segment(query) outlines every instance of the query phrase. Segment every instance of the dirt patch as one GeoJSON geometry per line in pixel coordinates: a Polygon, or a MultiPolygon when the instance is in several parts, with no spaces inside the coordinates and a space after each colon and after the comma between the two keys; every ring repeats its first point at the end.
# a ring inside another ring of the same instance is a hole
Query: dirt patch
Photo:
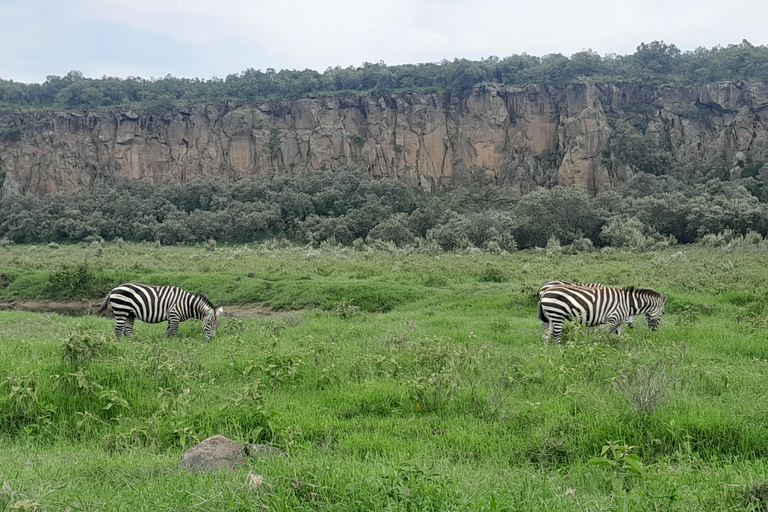
{"type": "Polygon", "coordinates": [[[249,304],[247,305],[235,305],[223,306],[224,310],[223,315],[225,317],[249,317],[270,316],[282,314],[286,312],[276,311],[266,306],[255,304],[249,304]]]}
{"type": "MultiPolygon", "coordinates": [[[[14,301],[10,302],[0,301],[0,311],[21,311],[47,313],[54,313],[72,316],[82,316],[95,313],[102,305],[103,301],[78,301],[64,302],[42,301],[14,301]]],[[[251,304],[247,305],[236,305],[224,306],[224,317],[253,317],[277,315],[281,313],[268,307],[256,304],[251,304]]]]}
{"type": "Polygon", "coordinates": [[[0,310],[22,311],[35,312],[49,312],[73,316],[81,316],[94,313],[100,308],[103,302],[75,302],[77,301],[67,302],[37,301],[14,301],[12,302],[0,302],[0,310]]]}

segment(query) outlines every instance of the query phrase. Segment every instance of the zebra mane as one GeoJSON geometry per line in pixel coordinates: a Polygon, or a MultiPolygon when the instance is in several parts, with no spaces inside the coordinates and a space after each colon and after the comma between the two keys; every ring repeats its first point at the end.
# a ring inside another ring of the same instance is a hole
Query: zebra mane
{"type": "Polygon", "coordinates": [[[661,298],[662,294],[654,290],[645,288],[638,288],[633,285],[630,285],[622,290],[628,293],[634,293],[654,297],[661,298]]]}
{"type": "Polygon", "coordinates": [[[202,294],[200,293],[195,293],[194,295],[196,299],[197,299],[205,305],[215,310],[215,308],[208,298],[202,294]]]}

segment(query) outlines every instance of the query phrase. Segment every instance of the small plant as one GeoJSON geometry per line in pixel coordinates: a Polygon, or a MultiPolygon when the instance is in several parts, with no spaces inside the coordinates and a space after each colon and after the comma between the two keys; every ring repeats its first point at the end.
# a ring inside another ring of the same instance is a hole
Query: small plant
{"type": "Polygon", "coordinates": [[[550,255],[562,253],[562,248],[560,240],[553,234],[548,240],[545,248],[546,254],[550,255]]]}
{"type": "Polygon", "coordinates": [[[30,373],[19,377],[9,376],[0,384],[3,399],[0,403],[5,405],[13,416],[21,418],[29,418],[38,406],[37,385],[36,375],[31,371],[30,373]]]}
{"type": "Polygon", "coordinates": [[[127,400],[121,397],[117,390],[111,389],[102,389],[95,394],[104,404],[101,409],[108,412],[109,417],[115,417],[121,412],[131,410],[127,400]]]}
{"type": "Polygon", "coordinates": [[[344,298],[337,302],[332,311],[341,318],[344,319],[349,319],[356,316],[360,315],[361,311],[360,307],[354,304],[346,298],[344,298]]]}
{"type": "Polygon", "coordinates": [[[580,237],[573,240],[572,244],[570,246],[570,254],[576,254],[591,253],[595,250],[593,241],[589,238],[584,237],[580,237]]]}
{"type": "Polygon", "coordinates": [[[500,267],[495,264],[488,262],[485,267],[480,273],[478,277],[481,282],[503,283],[508,281],[508,277],[507,273],[504,269],[500,267]]]}
{"type": "Polygon", "coordinates": [[[101,247],[104,243],[104,238],[98,235],[89,235],[84,238],[84,242],[88,244],[93,247],[101,247]]]}
{"type": "Polygon", "coordinates": [[[91,360],[100,356],[110,345],[110,342],[103,333],[87,332],[85,333],[73,333],[62,343],[62,361],[73,367],[77,368],[91,360]]]}
{"type": "Polygon", "coordinates": [[[671,400],[671,392],[679,385],[678,368],[685,356],[687,346],[683,345],[676,354],[665,356],[648,363],[641,362],[631,369],[621,371],[613,382],[617,389],[625,398],[630,408],[638,414],[651,414],[664,404],[671,400]]]}
{"type": "Polygon", "coordinates": [[[212,239],[209,239],[205,241],[203,245],[206,251],[209,252],[215,252],[216,250],[217,244],[216,240],[212,239]]]}
{"type": "Polygon", "coordinates": [[[419,411],[428,412],[439,410],[446,402],[452,401],[454,393],[459,388],[459,375],[449,370],[443,370],[441,371],[432,373],[428,376],[424,376],[418,375],[406,381],[409,387],[410,396],[419,411]]]}
{"type": "Polygon", "coordinates": [[[74,394],[81,395],[94,394],[103,389],[103,386],[95,380],[91,380],[92,376],[90,372],[86,370],[79,370],[75,372],[68,372],[61,375],[53,375],[54,385],[54,392],[61,388],[67,394],[73,395],[74,394]]]}
{"type": "Polygon", "coordinates": [[[615,493],[621,492],[628,489],[629,479],[633,477],[642,477],[644,473],[644,466],[638,455],[631,452],[638,447],[624,444],[620,444],[620,441],[607,441],[607,444],[603,446],[599,457],[591,459],[587,464],[605,466],[611,469],[611,473],[608,482],[612,491],[615,493]]]}
{"type": "Polygon", "coordinates": [[[274,387],[280,384],[289,382],[294,383],[301,377],[301,369],[306,367],[305,361],[298,352],[289,352],[284,354],[272,354],[267,357],[264,372],[268,378],[268,382],[270,386],[274,387]]]}
{"type": "Polygon", "coordinates": [[[112,452],[132,451],[138,448],[156,448],[159,444],[157,437],[156,428],[153,428],[149,425],[140,425],[132,427],[126,431],[109,434],[102,437],[102,444],[105,449],[112,452]]]}

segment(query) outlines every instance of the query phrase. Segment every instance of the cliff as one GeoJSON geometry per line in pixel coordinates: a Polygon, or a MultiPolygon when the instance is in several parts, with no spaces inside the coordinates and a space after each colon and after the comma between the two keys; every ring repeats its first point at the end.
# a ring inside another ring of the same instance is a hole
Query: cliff
{"type": "Polygon", "coordinates": [[[367,169],[374,176],[392,176],[431,192],[474,183],[510,184],[524,193],[539,186],[579,184],[594,193],[630,177],[639,168],[632,162],[618,158],[611,143],[620,123],[669,153],[673,162],[722,160],[736,172],[748,161],[768,161],[768,85],[721,82],[699,87],[596,84],[588,81],[572,83],[565,88],[542,86],[511,88],[493,84],[477,85],[465,99],[451,95],[419,94],[313,97],[300,100],[189,106],[156,113],[122,109],[83,113],[61,113],[19,110],[0,114],[5,126],[12,126],[17,136],[0,138],[0,175],[4,175],[0,196],[55,193],[112,181],[119,176],[143,179],[158,185],[203,177],[233,180],[275,172],[289,174],[353,164],[367,169]]]}

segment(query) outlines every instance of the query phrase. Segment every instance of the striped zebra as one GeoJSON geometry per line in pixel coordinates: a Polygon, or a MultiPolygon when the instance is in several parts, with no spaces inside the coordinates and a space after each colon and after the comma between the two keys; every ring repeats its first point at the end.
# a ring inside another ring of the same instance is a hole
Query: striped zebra
{"type": "Polygon", "coordinates": [[[667,293],[661,294],[653,290],[636,288],[632,286],[623,289],[612,287],[592,288],[576,286],[560,285],[545,290],[539,299],[538,310],[540,321],[548,323],[549,328],[545,336],[545,344],[551,335],[556,343],[560,342],[564,321],[575,318],[589,326],[608,324],[610,333],[621,332],[621,326],[627,317],[645,313],[649,328],[653,331],[657,330],[660,319],[664,312],[664,306],[667,299],[667,293]]]}
{"type": "Polygon", "coordinates": [[[211,302],[201,294],[193,294],[174,286],[160,286],[126,283],[112,289],[97,314],[111,308],[116,320],[115,334],[118,339],[123,335],[130,337],[132,333],[134,320],[138,319],[148,323],[157,323],[168,321],[166,336],[177,335],[179,323],[190,318],[202,319],[202,328],[208,341],[214,337],[220,320],[219,315],[223,312],[223,308],[215,309],[211,302]]]}
{"type": "MultiPolygon", "coordinates": [[[[540,299],[543,293],[549,289],[555,286],[565,285],[570,286],[578,286],[590,288],[605,288],[606,285],[599,283],[585,283],[561,280],[554,280],[548,282],[541,286],[537,293],[537,297],[540,299]]],[[[628,328],[633,328],[634,315],[630,315],[625,319],[624,324],[626,324],[628,328]]],[[[545,322],[543,327],[546,330],[549,324],[545,322]]]]}

